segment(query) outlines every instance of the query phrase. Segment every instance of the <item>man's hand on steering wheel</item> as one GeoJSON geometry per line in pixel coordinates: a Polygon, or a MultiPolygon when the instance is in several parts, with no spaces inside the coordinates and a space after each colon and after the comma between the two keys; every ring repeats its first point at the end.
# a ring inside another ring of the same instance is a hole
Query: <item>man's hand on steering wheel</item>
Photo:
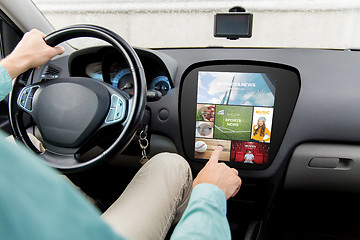
{"type": "Polygon", "coordinates": [[[65,51],[64,47],[58,46],[52,47],[47,45],[44,39],[46,35],[38,30],[34,29],[29,32],[25,33],[22,39],[18,44],[11,54],[1,61],[1,65],[6,69],[12,79],[16,78],[17,76],[31,68],[35,68],[40,66],[44,64],[57,55],[62,55],[65,51]]]}

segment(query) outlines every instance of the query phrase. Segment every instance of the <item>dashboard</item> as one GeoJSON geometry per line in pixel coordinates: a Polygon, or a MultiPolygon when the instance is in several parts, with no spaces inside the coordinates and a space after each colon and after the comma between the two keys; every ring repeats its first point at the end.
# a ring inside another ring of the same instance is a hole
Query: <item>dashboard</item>
{"type": "MultiPolygon", "coordinates": [[[[202,48],[198,49],[161,49],[155,50],[135,49],[143,65],[146,77],[148,93],[147,105],[149,132],[149,157],[164,151],[179,153],[188,160],[195,173],[203,167],[212,149],[220,144],[225,148],[221,160],[230,166],[238,169],[243,182],[242,192],[229,202],[229,208],[235,208],[251,218],[258,219],[266,216],[279,189],[284,188],[292,190],[304,189],[360,192],[358,185],[354,182],[359,172],[360,160],[357,148],[360,141],[360,136],[354,129],[354,124],[360,121],[360,115],[355,103],[360,101],[360,96],[354,89],[360,88],[360,70],[353,64],[360,61],[360,53],[356,51],[301,49],[248,49],[202,48]],[[255,128],[261,125],[261,121],[265,123],[268,130],[260,139],[255,137],[255,128]],[[245,162],[250,150],[253,156],[252,163],[245,162]],[[239,95],[248,96],[241,100],[239,95]]],[[[103,81],[130,94],[132,90],[132,81],[122,56],[115,52],[113,48],[101,46],[77,51],[70,55],[55,60],[50,63],[69,70],[59,73],[92,78],[97,81],[103,81]]],[[[122,162],[128,155],[140,155],[141,152],[130,147],[130,151],[125,151],[120,158],[122,162]]],[[[228,216],[239,211],[230,211],[228,216]]]]}

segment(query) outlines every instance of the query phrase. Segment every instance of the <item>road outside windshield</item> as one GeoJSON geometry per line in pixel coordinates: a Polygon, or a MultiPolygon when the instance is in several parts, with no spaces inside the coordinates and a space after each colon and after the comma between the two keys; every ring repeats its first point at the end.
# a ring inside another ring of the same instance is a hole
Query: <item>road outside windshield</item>
{"type": "MultiPolygon", "coordinates": [[[[284,47],[307,48],[333,48],[337,49],[360,48],[360,33],[359,29],[360,23],[360,1],[356,0],[273,0],[249,0],[245,1],[207,0],[144,0],[140,1],[118,0],[32,0],[56,29],[73,24],[84,23],[97,24],[108,28],[118,33],[133,46],[151,48],[192,47],[206,47],[210,46],[229,47],[284,47]],[[227,12],[230,8],[240,5],[254,15],[253,31],[252,38],[248,39],[230,40],[213,37],[214,13],[227,12]]],[[[83,47],[90,42],[82,40],[75,42],[76,47],[83,47]]]]}

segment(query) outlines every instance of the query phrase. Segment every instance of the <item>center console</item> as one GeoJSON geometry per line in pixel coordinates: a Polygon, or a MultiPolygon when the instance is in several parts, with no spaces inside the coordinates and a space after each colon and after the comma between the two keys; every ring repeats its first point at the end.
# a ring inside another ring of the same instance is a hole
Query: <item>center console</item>
{"type": "Polygon", "coordinates": [[[269,168],[274,161],[283,139],[297,99],[300,88],[300,78],[297,70],[288,66],[264,62],[238,61],[216,61],[212,62],[203,62],[192,66],[184,73],[181,84],[180,113],[182,140],[185,156],[200,169],[208,160],[215,148],[220,145],[224,148],[219,159],[229,166],[238,169],[242,180],[241,192],[227,202],[230,210],[227,216],[233,222],[238,222],[240,227],[249,226],[251,221],[261,221],[266,216],[281,180],[281,174],[267,174],[267,172],[275,173],[269,168]]]}
{"type": "Polygon", "coordinates": [[[219,160],[225,162],[230,166],[239,169],[266,169],[273,161],[280,146],[293,110],[299,90],[299,78],[295,70],[283,65],[255,62],[208,62],[191,67],[183,79],[181,93],[181,122],[184,148],[187,156],[190,160],[206,163],[214,149],[220,145],[224,148],[219,160]]]}

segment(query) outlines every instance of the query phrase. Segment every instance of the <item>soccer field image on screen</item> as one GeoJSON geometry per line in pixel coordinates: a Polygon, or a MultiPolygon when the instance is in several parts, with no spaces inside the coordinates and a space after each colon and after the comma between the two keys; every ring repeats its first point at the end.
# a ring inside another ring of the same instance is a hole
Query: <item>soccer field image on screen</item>
{"type": "Polygon", "coordinates": [[[215,121],[214,134],[214,138],[218,139],[235,140],[246,141],[250,141],[251,133],[251,129],[253,108],[251,107],[238,106],[216,105],[215,112],[215,121]]]}

